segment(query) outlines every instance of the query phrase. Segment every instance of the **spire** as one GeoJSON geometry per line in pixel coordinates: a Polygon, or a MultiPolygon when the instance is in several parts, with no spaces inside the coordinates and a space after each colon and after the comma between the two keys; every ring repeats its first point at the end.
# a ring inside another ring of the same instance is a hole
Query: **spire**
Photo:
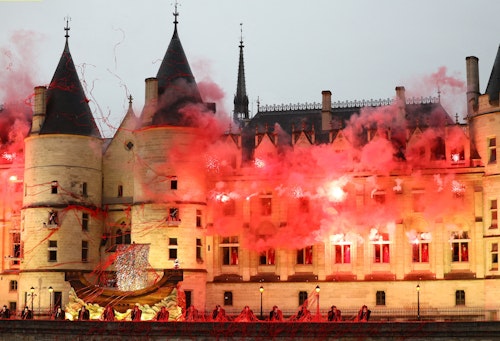
{"type": "Polygon", "coordinates": [[[249,103],[248,97],[246,93],[245,74],[244,69],[243,42],[242,27],[243,23],[240,23],[240,41],[239,50],[240,48],[239,57],[238,75],[237,84],[237,89],[236,94],[234,98],[234,104],[233,121],[240,121],[240,124],[245,120],[249,119],[248,105],[249,103]]]}
{"type": "Polygon", "coordinates": [[[70,18],[66,18],[65,36],[66,40],[64,49],[61,57],[47,91],[46,116],[44,123],[40,130],[40,134],[68,134],[101,137],[99,130],[96,124],[75,67],[69,48],[69,24],[70,18]]]}
{"type": "Polygon", "coordinates": [[[499,99],[500,85],[500,45],[499,47],[489,79],[485,94],[488,94],[490,97],[490,101],[496,101],[499,99]]]}
{"type": "Polygon", "coordinates": [[[180,116],[178,110],[186,104],[191,103],[203,103],[193,74],[191,70],[180,40],[177,32],[178,19],[177,2],[175,3],[174,20],[174,32],[156,77],[158,81],[159,109],[154,115],[152,121],[153,125],[160,125],[164,124],[179,125],[180,116]],[[164,93],[169,93],[162,98],[161,97],[164,93]]]}

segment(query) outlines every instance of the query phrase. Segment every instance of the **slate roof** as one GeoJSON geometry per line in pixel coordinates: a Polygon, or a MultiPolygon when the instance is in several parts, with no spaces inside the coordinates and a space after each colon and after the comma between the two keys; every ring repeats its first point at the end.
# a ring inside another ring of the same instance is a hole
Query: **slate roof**
{"type": "Polygon", "coordinates": [[[186,125],[186,123],[182,122],[179,110],[186,105],[192,103],[203,103],[193,74],[180,41],[177,29],[177,20],[175,20],[174,32],[156,77],[158,81],[158,92],[159,98],[157,111],[154,115],[152,121],[153,125],[186,125]]]}
{"type": "Polygon", "coordinates": [[[499,99],[500,87],[500,45],[499,47],[490,76],[487,87],[485,93],[489,95],[490,97],[490,101],[498,101],[499,99]]]}
{"type": "Polygon", "coordinates": [[[66,39],[65,47],[55,72],[48,88],[47,92],[46,115],[45,120],[40,130],[40,134],[66,134],[90,136],[101,138],[101,135],[88,104],[88,100],[85,94],[76,70],[69,48],[67,36],[66,39]]]}

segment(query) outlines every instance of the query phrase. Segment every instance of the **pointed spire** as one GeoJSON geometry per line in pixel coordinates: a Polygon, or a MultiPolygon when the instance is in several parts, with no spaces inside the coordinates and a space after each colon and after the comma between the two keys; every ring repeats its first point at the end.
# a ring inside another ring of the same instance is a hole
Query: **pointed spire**
{"type": "Polygon", "coordinates": [[[172,125],[183,125],[181,122],[181,114],[177,111],[190,102],[197,104],[202,103],[202,99],[198,87],[179,38],[177,28],[178,22],[177,18],[179,14],[177,8],[177,3],[176,1],[174,13],[174,32],[157,74],[158,88],[159,107],[157,111],[153,116],[152,121],[152,125],[161,125],[165,124],[172,125]],[[164,93],[169,93],[169,96],[164,96],[165,101],[160,98],[164,93]]]}
{"type": "Polygon", "coordinates": [[[249,119],[249,114],[248,107],[249,101],[246,92],[245,76],[244,67],[243,44],[242,23],[240,23],[240,41],[239,50],[240,48],[239,57],[238,75],[237,84],[237,89],[236,94],[234,98],[234,104],[233,121],[240,121],[240,125],[244,121],[249,119]]]}
{"type": "Polygon", "coordinates": [[[64,49],[61,57],[47,91],[46,116],[43,125],[40,130],[40,134],[68,134],[101,137],[100,133],[88,104],[89,101],[86,96],[75,67],[69,48],[68,40],[69,24],[70,18],[66,17],[65,36],[66,40],[64,49]]]}
{"type": "Polygon", "coordinates": [[[485,94],[488,94],[490,97],[490,101],[496,101],[499,99],[500,87],[500,45],[497,53],[494,63],[490,76],[486,90],[485,94]]]}

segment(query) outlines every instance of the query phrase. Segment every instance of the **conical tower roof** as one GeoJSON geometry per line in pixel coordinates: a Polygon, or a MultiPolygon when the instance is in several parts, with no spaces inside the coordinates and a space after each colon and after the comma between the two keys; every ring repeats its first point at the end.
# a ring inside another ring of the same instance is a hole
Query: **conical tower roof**
{"type": "Polygon", "coordinates": [[[69,27],[66,27],[66,40],[64,50],[47,91],[47,99],[46,116],[43,124],[40,130],[40,134],[66,134],[90,136],[101,138],[101,135],[96,124],[79,78],[69,49],[68,38],[69,27]]]}
{"type": "Polygon", "coordinates": [[[490,101],[496,101],[499,99],[500,85],[500,45],[496,56],[496,57],[488,83],[486,90],[486,95],[487,93],[490,97],[490,101]]]}
{"type": "Polygon", "coordinates": [[[160,125],[164,124],[175,125],[182,125],[179,110],[184,106],[191,103],[202,103],[201,95],[187,59],[178,34],[177,25],[178,23],[177,18],[178,14],[176,10],[174,13],[174,32],[156,77],[158,81],[158,92],[159,98],[157,111],[154,115],[152,121],[153,125],[160,125]]]}

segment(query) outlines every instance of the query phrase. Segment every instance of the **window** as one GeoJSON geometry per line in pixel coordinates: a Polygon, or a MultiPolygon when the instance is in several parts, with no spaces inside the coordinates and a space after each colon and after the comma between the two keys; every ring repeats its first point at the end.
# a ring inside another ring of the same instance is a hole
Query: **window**
{"type": "Polygon", "coordinates": [[[434,144],[431,149],[431,160],[445,160],[445,154],[446,156],[445,147],[445,143],[443,138],[441,137],[437,137],[433,142],[434,142],[434,144]]]}
{"type": "Polygon", "coordinates": [[[124,241],[124,244],[129,244],[127,245],[131,244],[131,233],[130,229],[126,229],[128,230],[125,230],[123,237],[124,241]]]}
{"type": "Polygon", "coordinates": [[[81,252],[82,259],[81,257],[82,262],[87,262],[88,260],[88,250],[89,252],[88,245],[88,241],[82,241],[82,254],[81,252]]]}
{"type": "Polygon", "coordinates": [[[490,137],[488,140],[488,155],[489,153],[488,162],[489,164],[493,164],[496,163],[496,137],[490,137]]]}
{"type": "Polygon", "coordinates": [[[18,282],[15,280],[11,280],[9,283],[9,291],[17,291],[18,289],[18,282]]]}
{"type": "Polygon", "coordinates": [[[413,203],[412,201],[413,207],[413,211],[416,212],[423,212],[425,207],[424,201],[424,197],[423,192],[414,192],[412,196],[413,196],[413,203]]]}
{"type": "Polygon", "coordinates": [[[20,261],[19,262],[19,258],[21,258],[21,244],[20,233],[12,233],[12,257],[13,255],[14,259],[12,262],[13,265],[19,265],[20,261]]]}
{"type": "Polygon", "coordinates": [[[263,251],[260,253],[259,262],[260,265],[275,265],[275,249],[272,248],[265,251],[263,251]]]}
{"type": "Polygon", "coordinates": [[[178,258],[177,255],[177,238],[169,238],[169,259],[174,259],[174,260],[178,258]]]}
{"type": "Polygon", "coordinates": [[[452,164],[454,164],[463,163],[465,159],[465,155],[463,146],[461,147],[452,149],[451,154],[451,160],[452,164]]]}
{"type": "Polygon", "coordinates": [[[297,264],[304,264],[309,265],[313,263],[313,247],[311,246],[307,246],[307,247],[297,250],[297,264]]]}
{"type": "Polygon", "coordinates": [[[375,202],[379,204],[384,204],[385,202],[386,196],[385,191],[382,191],[378,190],[374,193],[373,193],[372,197],[375,202]]]}
{"type": "Polygon", "coordinates": [[[118,185],[117,197],[123,197],[123,187],[122,185],[118,185]]]}
{"type": "Polygon", "coordinates": [[[495,198],[494,200],[490,200],[490,212],[491,222],[490,229],[497,229],[498,227],[498,216],[497,201],[495,198]]]}
{"type": "Polygon", "coordinates": [[[224,292],[224,306],[232,306],[233,304],[233,297],[232,292],[228,291],[224,292]]]}
{"type": "Polygon", "coordinates": [[[53,210],[51,210],[49,211],[48,220],[48,225],[55,226],[57,226],[59,224],[58,219],[58,212],[53,210]]]}
{"type": "Polygon", "coordinates": [[[390,263],[390,248],[389,233],[379,233],[377,229],[373,228],[370,235],[371,244],[373,244],[373,263],[390,263]]]}
{"type": "Polygon", "coordinates": [[[412,261],[415,263],[428,263],[429,261],[429,243],[425,242],[414,242],[412,245],[412,261]]]}
{"type": "Polygon", "coordinates": [[[48,261],[51,262],[56,262],[57,260],[57,241],[53,240],[49,240],[48,251],[48,261]]]}
{"type": "Polygon", "coordinates": [[[457,306],[460,305],[465,305],[465,291],[463,290],[457,290],[455,294],[455,303],[457,306]]]}
{"type": "Polygon", "coordinates": [[[178,188],[178,182],[176,178],[174,180],[173,178],[170,182],[170,189],[173,190],[177,190],[178,188]]]}
{"type": "Polygon", "coordinates": [[[116,245],[123,244],[123,233],[121,229],[118,229],[116,232],[115,239],[115,243],[116,245]]]}
{"type": "Polygon", "coordinates": [[[222,265],[238,265],[239,261],[239,244],[237,235],[230,237],[223,237],[220,244],[222,255],[222,265]]]}
{"type": "Polygon", "coordinates": [[[468,231],[462,232],[452,232],[450,242],[451,242],[452,258],[452,262],[469,262],[469,244],[470,240],[468,236],[468,231]]]}
{"type": "Polygon", "coordinates": [[[333,245],[334,249],[334,262],[337,264],[349,264],[351,259],[350,257],[351,249],[351,244],[348,244],[343,243],[339,244],[335,244],[333,245]]]}
{"type": "Polygon", "coordinates": [[[376,294],[376,305],[380,306],[384,306],[386,305],[385,292],[386,291],[377,291],[376,294]]]}
{"type": "Polygon", "coordinates": [[[233,199],[229,199],[225,201],[222,201],[223,209],[223,215],[226,216],[234,216],[236,211],[235,202],[233,199]]]}
{"type": "Polygon", "coordinates": [[[58,192],[58,181],[54,181],[56,180],[52,181],[51,186],[51,193],[53,194],[57,194],[58,192]]]}
{"type": "Polygon", "coordinates": [[[307,291],[299,291],[298,298],[298,305],[301,306],[302,306],[307,299],[308,299],[308,295],[307,291]]]}
{"type": "Polygon", "coordinates": [[[179,209],[175,207],[171,207],[170,209],[169,207],[169,214],[167,220],[172,221],[180,221],[179,210],[179,209]]]}
{"type": "Polygon", "coordinates": [[[202,261],[202,240],[199,238],[197,238],[196,241],[196,258],[198,261],[202,261]]]}
{"type": "Polygon", "coordinates": [[[196,212],[196,227],[200,228],[201,226],[202,228],[202,211],[197,209],[196,212]]]}
{"type": "Polygon", "coordinates": [[[88,183],[84,182],[82,184],[82,196],[87,197],[88,195],[87,188],[87,184],[88,183]]]}
{"type": "Polygon", "coordinates": [[[89,219],[89,214],[87,213],[82,213],[82,230],[84,231],[88,231],[89,219]]]}
{"type": "Polygon", "coordinates": [[[302,213],[309,213],[310,209],[310,202],[308,197],[300,197],[299,200],[299,212],[302,213]]]}
{"type": "Polygon", "coordinates": [[[491,246],[491,269],[494,270],[498,270],[498,243],[492,243],[491,246]]]}
{"type": "Polygon", "coordinates": [[[270,197],[262,197],[260,198],[261,204],[261,215],[264,216],[270,216],[272,213],[272,198],[270,197]]]}

